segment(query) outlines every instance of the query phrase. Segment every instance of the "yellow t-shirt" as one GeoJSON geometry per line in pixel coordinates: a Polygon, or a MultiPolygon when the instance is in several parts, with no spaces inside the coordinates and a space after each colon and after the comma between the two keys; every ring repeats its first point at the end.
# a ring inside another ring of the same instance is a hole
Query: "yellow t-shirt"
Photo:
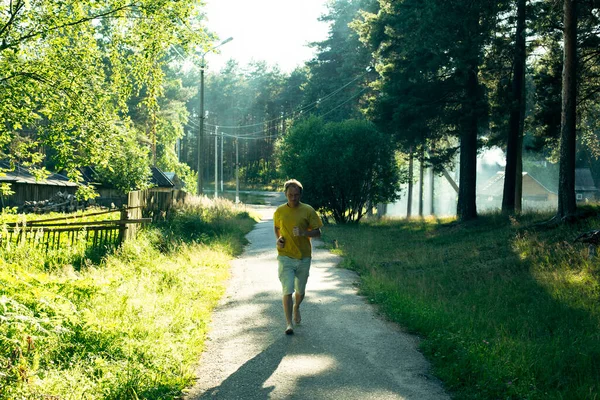
{"type": "Polygon", "coordinates": [[[314,230],[322,227],[323,223],[314,209],[309,205],[301,203],[296,208],[290,208],[287,203],[278,207],[274,214],[274,226],[279,229],[280,234],[285,240],[285,246],[282,248],[277,248],[279,255],[300,259],[310,257],[312,253],[312,248],[310,238],[305,236],[293,236],[292,230],[296,226],[304,230],[314,230]]]}

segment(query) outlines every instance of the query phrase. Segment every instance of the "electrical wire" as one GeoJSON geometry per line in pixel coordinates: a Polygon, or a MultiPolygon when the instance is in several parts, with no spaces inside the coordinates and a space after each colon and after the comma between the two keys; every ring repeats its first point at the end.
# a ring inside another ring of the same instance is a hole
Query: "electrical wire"
{"type": "MultiPolygon", "coordinates": [[[[367,71],[353,79],[339,88],[312,103],[309,104],[291,112],[292,118],[293,120],[295,114],[301,114],[305,112],[309,111],[317,107],[321,103],[325,101],[334,96],[353,83],[362,78],[372,70],[368,69],[367,71]]],[[[219,126],[220,128],[227,129],[237,129],[253,127],[259,126],[284,119],[290,116],[284,116],[261,122],[261,123],[252,124],[239,126],[219,126]]],[[[214,127],[217,125],[208,124],[207,122],[206,126],[214,127]]]]}
{"type": "MultiPolygon", "coordinates": [[[[262,135],[265,133],[264,129],[259,131],[248,133],[239,134],[237,135],[221,131],[216,134],[218,134],[227,137],[243,140],[265,140],[280,136],[276,133],[274,134],[262,135]]],[[[344,105],[358,97],[368,89],[368,87],[364,87],[364,88],[354,95],[340,103],[336,106],[327,112],[321,115],[325,116],[333,112],[344,105]]],[[[210,125],[211,127],[219,129],[223,127],[217,125],[210,125]]],[[[192,123],[194,126],[199,128],[199,124],[192,123]]],[[[191,120],[188,122],[192,122],[191,120]]]]}

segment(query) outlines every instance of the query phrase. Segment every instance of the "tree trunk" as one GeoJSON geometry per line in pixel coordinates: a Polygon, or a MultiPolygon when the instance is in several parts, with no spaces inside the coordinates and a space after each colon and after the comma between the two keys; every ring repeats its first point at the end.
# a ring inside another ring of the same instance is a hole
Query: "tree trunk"
{"type": "Polygon", "coordinates": [[[559,160],[560,164],[559,175],[558,206],[557,217],[561,219],[575,213],[576,209],[575,186],[576,127],[576,99],[577,95],[576,84],[577,19],[576,12],[576,0],[564,0],[564,54],[562,80],[561,139],[559,160]]]}
{"type": "Polygon", "coordinates": [[[409,175],[408,182],[408,189],[407,210],[407,218],[411,218],[412,208],[413,186],[413,156],[414,158],[412,146],[409,152],[409,168],[408,175],[409,175]]]}
{"type": "Polygon", "coordinates": [[[424,194],[424,151],[422,147],[419,154],[419,217],[423,218],[424,194]]]}
{"type": "Polygon", "coordinates": [[[522,212],[523,183],[523,164],[522,160],[523,148],[523,132],[522,130],[519,139],[519,143],[517,149],[517,163],[515,185],[515,212],[518,213],[522,212]]]}
{"type": "Polygon", "coordinates": [[[460,170],[457,213],[459,220],[464,221],[475,219],[477,218],[476,203],[476,184],[477,162],[477,143],[479,108],[479,95],[478,66],[473,63],[467,72],[467,80],[466,84],[467,98],[465,102],[466,114],[463,120],[461,128],[460,149],[460,170]]]}
{"type": "Polygon", "coordinates": [[[430,196],[431,194],[430,203],[430,213],[431,215],[435,215],[435,202],[434,204],[435,196],[435,180],[434,182],[435,176],[433,168],[434,167],[430,167],[429,169],[430,185],[430,196]]]}
{"type": "Polygon", "coordinates": [[[507,141],[507,149],[505,173],[502,207],[502,212],[510,214],[521,210],[522,180],[522,173],[519,169],[520,164],[522,169],[522,164],[520,159],[522,156],[522,150],[521,152],[525,106],[524,91],[526,52],[525,10],[526,0],[517,0],[517,23],[515,41],[514,66],[511,93],[511,106],[509,122],[509,129],[507,141]]]}

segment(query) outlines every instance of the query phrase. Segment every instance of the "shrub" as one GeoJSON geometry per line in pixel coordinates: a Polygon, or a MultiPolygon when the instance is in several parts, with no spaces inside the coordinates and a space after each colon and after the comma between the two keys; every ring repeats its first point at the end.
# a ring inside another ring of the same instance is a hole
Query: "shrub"
{"type": "Polygon", "coordinates": [[[400,178],[399,169],[395,159],[394,147],[390,137],[378,131],[373,124],[365,121],[352,120],[336,123],[324,123],[322,119],[311,118],[295,125],[278,145],[277,153],[282,172],[286,177],[298,179],[305,187],[303,199],[317,209],[332,214],[337,223],[357,222],[365,215],[367,206],[379,203],[388,203],[398,198],[397,189],[400,178]]]}

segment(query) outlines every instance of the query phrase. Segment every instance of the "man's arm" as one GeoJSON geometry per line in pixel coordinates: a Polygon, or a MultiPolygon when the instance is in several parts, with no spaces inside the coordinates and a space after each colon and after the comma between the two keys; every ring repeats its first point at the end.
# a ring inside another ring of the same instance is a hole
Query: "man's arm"
{"type": "Polygon", "coordinates": [[[311,230],[304,230],[300,228],[296,227],[294,227],[294,235],[299,236],[303,236],[311,238],[317,238],[321,237],[321,232],[320,228],[315,229],[311,230]]]}
{"type": "Polygon", "coordinates": [[[274,231],[276,239],[279,239],[280,237],[280,231],[279,227],[274,226],[274,231]]]}
{"type": "Polygon", "coordinates": [[[279,248],[283,248],[285,245],[285,239],[281,236],[280,235],[280,231],[279,227],[274,226],[274,231],[276,238],[276,246],[279,248]]]}
{"type": "Polygon", "coordinates": [[[305,236],[312,238],[317,238],[321,237],[321,230],[320,228],[316,228],[318,229],[311,230],[304,232],[306,233],[305,236]]]}

